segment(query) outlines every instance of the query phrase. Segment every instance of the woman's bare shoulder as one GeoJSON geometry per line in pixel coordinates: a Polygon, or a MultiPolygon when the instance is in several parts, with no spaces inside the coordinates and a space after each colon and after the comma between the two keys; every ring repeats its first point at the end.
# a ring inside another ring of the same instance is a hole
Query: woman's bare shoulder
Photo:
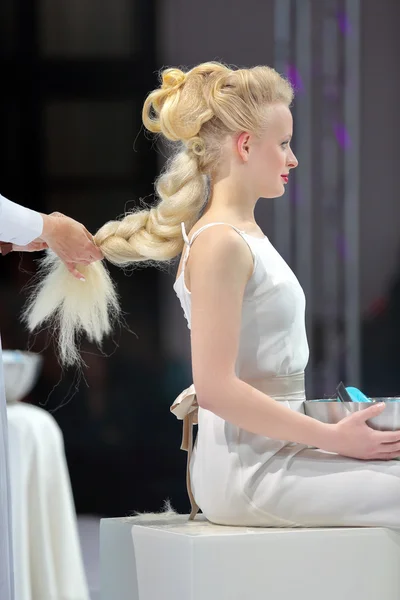
{"type": "MultiPolygon", "coordinates": [[[[253,257],[247,244],[234,228],[225,223],[204,229],[194,240],[191,246],[186,268],[186,274],[185,278],[188,288],[194,277],[200,282],[205,278],[218,278],[223,274],[222,282],[230,273],[236,279],[241,277],[245,286],[253,270],[253,257]]],[[[190,240],[201,227],[196,224],[191,233],[190,240]]]]}

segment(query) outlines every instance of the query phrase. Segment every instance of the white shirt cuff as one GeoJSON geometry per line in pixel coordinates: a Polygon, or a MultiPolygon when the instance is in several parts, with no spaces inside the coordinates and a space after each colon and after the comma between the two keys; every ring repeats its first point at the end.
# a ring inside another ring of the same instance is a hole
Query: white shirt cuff
{"type": "Polygon", "coordinates": [[[17,204],[0,195],[0,241],[6,242],[10,242],[17,245],[24,246],[28,244],[42,234],[43,228],[43,217],[37,212],[17,204]]]}

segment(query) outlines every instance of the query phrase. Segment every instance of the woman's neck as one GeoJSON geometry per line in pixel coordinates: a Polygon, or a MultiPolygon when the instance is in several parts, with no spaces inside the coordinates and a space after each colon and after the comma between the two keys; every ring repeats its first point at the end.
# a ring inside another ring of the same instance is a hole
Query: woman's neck
{"type": "Polygon", "coordinates": [[[254,211],[257,200],[239,185],[235,185],[229,178],[211,183],[210,196],[202,216],[213,220],[217,219],[226,220],[232,223],[240,223],[247,226],[256,225],[254,211]]]}

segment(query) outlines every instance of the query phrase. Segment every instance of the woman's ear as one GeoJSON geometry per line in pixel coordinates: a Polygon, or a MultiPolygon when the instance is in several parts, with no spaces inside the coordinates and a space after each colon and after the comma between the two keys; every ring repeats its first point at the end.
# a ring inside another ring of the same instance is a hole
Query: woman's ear
{"type": "Polygon", "coordinates": [[[250,141],[250,134],[246,132],[244,132],[239,135],[237,142],[237,148],[239,155],[244,162],[247,162],[249,157],[250,141]]]}

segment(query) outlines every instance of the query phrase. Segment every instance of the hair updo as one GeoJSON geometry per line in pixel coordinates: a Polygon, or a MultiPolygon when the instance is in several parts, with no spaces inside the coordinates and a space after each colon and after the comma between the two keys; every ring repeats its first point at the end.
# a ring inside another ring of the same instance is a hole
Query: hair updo
{"type": "MultiPolygon", "coordinates": [[[[176,147],[165,168],[155,183],[158,200],[154,206],[129,212],[121,220],[108,222],[98,230],[94,239],[108,262],[123,266],[145,261],[152,264],[173,259],[183,251],[181,223],[189,230],[194,226],[207,200],[207,181],[218,164],[222,143],[226,137],[243,131],[262,132],[267,123],[267,106],[277,103],[291,104],[294,93],[289,82],[270,67],[258,66],[248,69],[233,69],[215,62],[201,64],[186,72],[176,68],[162,70],[160,87],[151,92],[145,100],[142,115],[144,125],[150,132],[161,135],[176,147]]],[[[82,333],[98,343],[111,331],[113,318],[118,318],[119,306],[115,288],[102,261],[79,269],[87,279],[84,284],[74,279],[60,260],[49,251],[42,263],[42,279],[29,300],[24,313],[24,317],[31,331],[48,321],[58,335],[61,362],[64,366],[81,362],[77,341],[82,333]]]]}

